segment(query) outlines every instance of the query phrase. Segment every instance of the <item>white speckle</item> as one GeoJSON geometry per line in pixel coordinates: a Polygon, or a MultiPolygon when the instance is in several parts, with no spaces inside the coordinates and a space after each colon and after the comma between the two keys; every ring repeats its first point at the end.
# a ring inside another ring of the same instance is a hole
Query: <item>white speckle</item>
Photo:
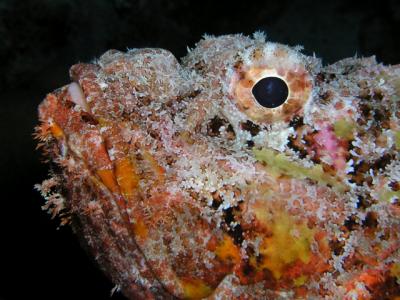
{"type": "Polygon", "coordinates": [[[276,122],[270,126],[270,130],[261,132],[254,138],[254,142],[258,145],[266,146],[282,152],[284,151],[288,140],[288,136],[294,133],[294,129],[292,127],[288,127],[286,123],[280,122],[276,122]]]}
{"type": "Polygon", "coordinates": [[[99,83],[100,88],[103,90],[107,88],[108,86],[108,84],[102,81],[102,82],[99,83]]]}

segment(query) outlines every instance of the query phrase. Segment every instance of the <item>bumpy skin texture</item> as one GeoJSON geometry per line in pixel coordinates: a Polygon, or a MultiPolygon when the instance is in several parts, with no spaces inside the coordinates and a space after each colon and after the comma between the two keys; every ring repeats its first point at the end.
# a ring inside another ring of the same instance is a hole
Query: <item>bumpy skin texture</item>
{"type": "Polygon", "coordinates": [[[75,64],[70,71],[72,83],[48,95],[39,108],[40,124],[37,129],[37,137],[46,154],[55,165],[54,175],[39,187],[51,212],[60,214],[83,239],[103,270],[128,298],[133,299],[361,299],[396,299],[400,294],[399,234],[400,230],[400,167],[398,150],[400,143],[399,104],[400,90],[400,67],[379,65],[374,58],[349,58],[323,68],[319,59],[301,54],[298,49],[265,41],[261,33],[251,38],[239,35],[203,38],[179,63],[170,52],[160,49],[134,49],[127,52],[109,51],[92,64],[75,64]],[[284,105],[271,109],[258,104],[251,91],[256,81],[269,76],[279,76],[289,86],[289,96],[284,105]]]}

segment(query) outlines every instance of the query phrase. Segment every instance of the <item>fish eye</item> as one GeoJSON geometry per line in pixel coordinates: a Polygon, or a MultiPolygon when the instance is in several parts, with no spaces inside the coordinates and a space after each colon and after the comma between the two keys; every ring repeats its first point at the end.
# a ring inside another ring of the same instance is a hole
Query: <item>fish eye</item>
{"type": "Polygon", "coordinates": [[[284,103],[288,98],[289,94],[289,90],[288,86],[285,81],[278,77],[273,76],[267,77],[261,79],[254,85],[252,89],[252,93],[256,101],[262,106],[266,108],[274,108],[278,107],[284,103]]]}

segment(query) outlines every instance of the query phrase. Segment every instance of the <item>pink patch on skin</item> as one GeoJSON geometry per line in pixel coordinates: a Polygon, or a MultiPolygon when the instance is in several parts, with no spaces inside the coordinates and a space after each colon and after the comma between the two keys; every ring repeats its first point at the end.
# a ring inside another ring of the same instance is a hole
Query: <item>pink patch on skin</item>
{"type": "Polygon", "coordinates": [[[346,161],[345,156],[346,150],[341,144],[340,140],[336,136],[333,131],[333,129],[329,126],[325,127],[315,135],[316,146],[316,150],[318,154],[322,157],[324,156],[328,156],[332,162],[332,163],[336,170],[344,170],[346,167],[346,161]]]}
{"type": "Polygon", "coordinates": [[[85,98],[84,94],[80,85],[75,82],[72,82],[68,87],[68,92],[70,96],[72,101],[76,104],[80,106],[84,111],[88,112],[89,110],[89,108],[85,98]]]}

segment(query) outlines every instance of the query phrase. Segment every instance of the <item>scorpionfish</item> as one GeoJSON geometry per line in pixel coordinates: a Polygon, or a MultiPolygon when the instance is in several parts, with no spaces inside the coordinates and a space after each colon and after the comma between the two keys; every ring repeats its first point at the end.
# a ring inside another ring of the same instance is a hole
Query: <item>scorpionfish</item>
{"type": "Polygon", "coordinates": [[[152,48],[130,49],[125,52],[110,50],[91,63],[79,63],[70,68],[71,83],[48,94],[39,107],[40,124],[36,129],[36,139],[52,166],[51,177],[37,186],[47,201],[44,207],[70,225],[104,272],[128,299],[400,299],[400,121],[400,65],[386,66],[376,61],[375,57],[344,59],[325,67],[319,58],[303,54],[301,49],[267,41],[262,33],[251,35],[206,36],[179,61],[167,50],[152,48]]]}

